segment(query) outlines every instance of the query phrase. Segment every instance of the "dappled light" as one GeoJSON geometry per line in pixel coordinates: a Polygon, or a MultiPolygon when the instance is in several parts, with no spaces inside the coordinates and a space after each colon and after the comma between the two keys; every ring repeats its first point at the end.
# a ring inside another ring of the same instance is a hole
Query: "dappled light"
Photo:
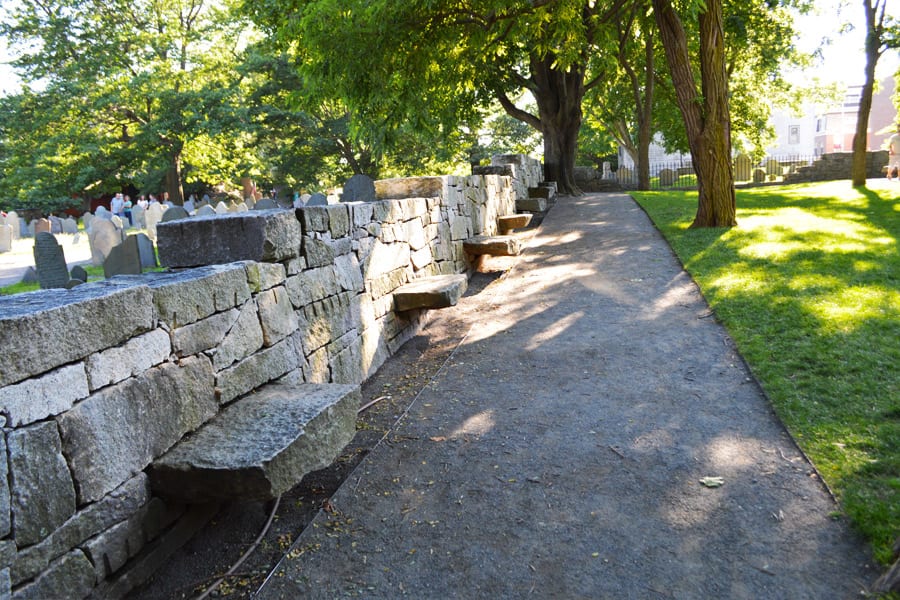
{"type": "Polygon", "coordinates": [[[450,433],[450,438],[459,438],[467,436],[482,436],[490,432],[495,427],[495,418],[493,410],[487,410],[478,413],[465,420],[459,427],[450,433]]]}

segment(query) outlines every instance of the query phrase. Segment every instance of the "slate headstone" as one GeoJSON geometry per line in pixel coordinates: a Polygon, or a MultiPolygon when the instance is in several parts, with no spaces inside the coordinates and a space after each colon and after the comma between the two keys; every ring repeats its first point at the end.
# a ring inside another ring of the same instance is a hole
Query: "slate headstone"
{"type": "Polygon", "coordinates": [[[111,250],[122,243],[122,232],[111,221],[107,221],[103,219],[95,219],[92,224],[92,228],[89,239],[92,255],[92,263],[96,266],[103,265],[111,250]]]}
{"type": "Polygon", "coordinates": [[[37,272],[33,266],[29,266],[26,270],[20,282],[23,283],[37,283],[38,281],[37,272]]]}
{"type": "Polygon", "coordinates": [[[132,220],[135,227],[140,228],[145,228],[146,224],[145,219],[145,215],[146,209],[145,209],[139,205],[135,205],[132,209],[132,220]]]}
{"type": "Polygon", "coordinates": [[[13,227],[10,225],[5,223],[0,225],[0,253],[8,252],[12,250],[13,234],[13,227]]]}
{"type": "Polygon", "coordinates": [[[326,195],[321,193],[315,193],[311,195],[306,203],[306,206],[325,206],[328,204],[326,195]]]}
{"type": "Polygon", "coordinates": [[[33,238],[35,234],[35,230],[37,226],[37,224],[36,220],[31,220],[33,221],[29,222],[26,228],[27,234],[28,237],[33,238]]]}
{"type": "Polygon", "coordinates": [[[343,191],[341,195],[341,202],[374,202],[376,199],[376,193],[373,179],[365,174],[355,174],[343,185],[343,191]]]}
{"type": "Polygon", "coordinates": [[[183,219],[191,217],[190,216],[183,206],[173,205],[164,212],[162,216],[161,222],[168,222],[183,219]]]}
{"type": "Polygon", "coordinates": [[[190,199],[185,202],[183,206],[184,210],[188,212],[188,214],[192,214],[195,210],[195,206],[193,200],[190,200],[190,199]]]}
{"type": "Polygon", "coordinates": [[[82,222],[84,226],[84,230],[89,233],[92,221],[96,217],[92,213],[86,212],[82,217],[82,222]]]}
{"type": "Polygon", "coordinates": [[[158,266],[153,242],[145,233],[136,233],[133,237],[137,238],[137,242],[140,259],[141,268],[154,268],[158,266]]]}
{"type": "Polygon", "coordinates": [[[278,206],[274,200],[270,198],[264,198],[255,203],[252,210],[262,210],[278,208],[278,206]]]}
{"type": "Polygon", "coordinates": [[[41,289],[64,288],[70,279],[62,247],[58,243],[55,237],[48,232],[40,232],[36,234],[33,252],[38,279],[41,289]]]}
{"type": "Polygon", "coordinates": [[[215,207],[214,211],[218,214],[226,214],[229,212],[228,207],[224,202],[220,201],[215,207]]]}
{"type": "Polygon", "coordinates": [[[29,230],[28,225],[23,217],[19,217],[19,234],[20,238],[23,237],[30,237],[31,233],[29,230]]]}
{"type": "Polygon", "coordinates": [[[68,281],[66,285],[66,289],[71,289],[80,285],[84,284],[85,282],[79,279],[75,279],[73,278],[68,281]]]}
{"type": "Polygon", "coordinates": [[[103,264],[104,275],[107,279],[117,275],[134,275],[141,274],[141,259],[136,236],[127,236],[124,241],[110,250],[109,254],[103,264]]]}
{"type": "Polygon", "coordinates": [[[217,214],[216,210],[212,206],[208,205],[201,206],[194,215],[198,217],[213,216],[217,214]]]}
{"type": "Polygon", "coordinates": [[[50,232],[51,234],[55,235],[63,233],[62,223],[62,219],[58,217],[52,215],[48,217],[51,225],[50,232]]]}
{"type": "Polygon", "coordinates": [[[162,218],[164,211],[163,207],[158,203],[154,203],[149,205],[144,215],[147,234],[151,240],[156,240],[156,227],[162,218]]]}
{"type": "Polygon", "coordinates": [[[83,282],[87,282],[88,277],[88,273],[81,265],[76,265],[71,268],[70,275],[71,279],[79,280],[83,282]]]}
{"type": "Polygon", "coordinates": [[[51,223],[48,219],[42,218],[32,222],[34,223],[34,234],[36,237],[38,233],[51,233],[51,223]]]}
{"type": "Polygon", "coordinates": [[[13,229],[13,239],[16,240],[21,238],[22,223],[21,219],[15,211],[10,211],[7,215],[7,222],[13,229]]]}
{"type": "Polygon", "coordinates": [[[62,221],[62,232],[68,234],[74,234],[78,232],[78,226],[77,221],[72,217],[70,216],[63,220],[62,221]]]}

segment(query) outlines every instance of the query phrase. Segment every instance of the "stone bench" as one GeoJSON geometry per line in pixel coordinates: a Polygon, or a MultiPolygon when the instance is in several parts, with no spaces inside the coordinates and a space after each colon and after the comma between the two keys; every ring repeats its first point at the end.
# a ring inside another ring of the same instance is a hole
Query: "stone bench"
{"type": "Polygon", "coordinates": [[[519,239],[513,236],[505,235],[499,236],[476,236],[468,239],[463,242],[463,246],[466,253],[475,256],[489,255],[494,256],[514,256],[519,254],[521,250],[521,244],[519,239]]]}
{"type": "Polygon", "coordinates": [[[399,312],[416,309],[437,309],[455,306],[467,287],[468,280],[466,274],[452,274],[427,277],[421,278],[399,287],[394,291],[393,296],[395,310],[399,312]]]}
{"type": "Polygon", "coordinates": [[[526,213],[522,214],[508,215],[498,217],[498,228],[501,234],[502,235],[506,235],[516,229],[525,227],[530,224],[533,215],[526,213]]]}
{"type": "Polygon", "coordinates": [[[542,212],[546,211],[548,202],[556,197],[557,191],[557,187],[556,182],[545,182],[538,186],[528,188],[528,198],[520,198],[516,200],[516,210],[520,212],[542,212]]]}
{"type": "Polygon", "coordinates": [[[200,503],[230,500],[262,500],[274,498],[294,487],[305,474],[329,465],[354,436],[360,397],[359,386],[331,384],[302,384],[296,385],[272,383],[240,398],[195,432],[187,436],[154,462],[149,472],[152,489],[163,496],[187,503],[200,503]]]}

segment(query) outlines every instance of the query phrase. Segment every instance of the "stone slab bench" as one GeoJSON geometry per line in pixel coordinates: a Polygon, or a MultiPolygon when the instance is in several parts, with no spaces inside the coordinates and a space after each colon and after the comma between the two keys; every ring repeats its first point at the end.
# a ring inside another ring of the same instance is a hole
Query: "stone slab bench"
{"type": "Polygon", "coordinates": [[[543,198],[518,198],[516,201],[516,212],[545,212],[547,209],[547,199],[543,198]]]}
{"type": "Polygon", "coordinates": [[[532,214],[522,213],[524,214],[506,215],[498,217],[498,228],[501,234],[502,235],[506,235],[516,229],[525,227],[530,224],[532,218],[532,214]]]}
{"type": "Polygon", "coordinates": [[[262,500],[274,498],[294,487],[305,474],[329,465],[354,436],[360,393],[358,386],[331,384],[303,384],[295,385],[272,383],[239,399],[195,432],[186,437],[153,463],[149,473],[152,489],[163,496],[189,503],[199,503],[232,500],[262,500]]]}
{"type": "Polygon", "coordinates": [[[463,242],[465,252],[471,255],[479,256],[483,255],[500,256],[514,256],[519,254],[521,250],[521,244],[519,239],[513,236],[505,235],[499,236],[476,236],[468,239],[463,242]]]}
{"type": "Polygon", "coordinates": [[[467,288],[468,280],[466,274],[450,274],[421,278],[397,288],[393,294],[395,310],[402,311],[417,309],[436,309],[454,306],[467,288]]]}

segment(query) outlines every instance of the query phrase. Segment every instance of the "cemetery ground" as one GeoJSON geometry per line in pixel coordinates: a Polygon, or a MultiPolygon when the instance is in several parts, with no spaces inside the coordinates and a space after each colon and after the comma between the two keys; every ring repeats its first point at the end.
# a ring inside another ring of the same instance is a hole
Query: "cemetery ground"
{"type": "Polygon", "coordinates": [[[871,543],[877,560],[886,565],[892,558],[892,546],[900,535],[900,253],[900,185],[870,179],[868,189],[855,189],[846,181],[738,190],[737,195],[738,227],[728,230],[688,229],[696,209],[696,192],[654,192],[633,194],[660,229],[709,302],[715,317],[725,325],[781,418],[841,504],[848,517],[871,543]]]}

